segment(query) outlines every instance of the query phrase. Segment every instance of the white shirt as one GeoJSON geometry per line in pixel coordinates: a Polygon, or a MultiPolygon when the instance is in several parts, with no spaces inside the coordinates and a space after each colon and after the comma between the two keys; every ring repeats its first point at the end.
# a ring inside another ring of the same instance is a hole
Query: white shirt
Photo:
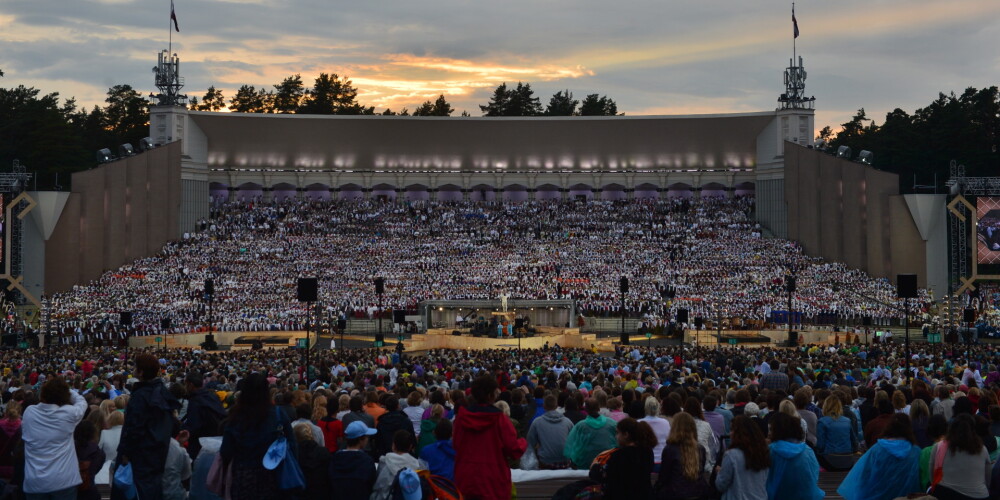
{"type": "Polygon", "coordinates": [[[99,445],[100,449],[105,453],[107,462],[114,462],[117,456],[117,449],[119,445],[123,426],[121,425],[117,425],[101,432],[100,436],[99,445]]]}
{"type": "Polygon", "coordinates": [[[191,460],[188,454],[175,439],[171,439],[169,445],[168,452],[163,475],[163,496],[164,500],[185,500],[187,497],[187,493],[182,484],[183,481],[190,479],[192,474],[191,465],[191,460]]]}
{"type": "Polygon", "coordinates": [[[87,408],[85,400],[75,392],[71,392],[72,404],[60,406],[44,403],[31,406],[26,410],[22,419],[22,436],[25,446],[25,475],[23,485],[24,493],[49,493],[77,486],[82,483],[73,438],[74,429],[82,419],[87,408]]]}

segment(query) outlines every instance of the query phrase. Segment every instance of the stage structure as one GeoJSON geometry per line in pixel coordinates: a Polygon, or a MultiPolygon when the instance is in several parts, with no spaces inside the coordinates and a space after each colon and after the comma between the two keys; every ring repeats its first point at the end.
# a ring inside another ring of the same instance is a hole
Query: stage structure
{"type": "Polygon", "coordinates": [[[503,310],[502,300],[498,298],[493,300],[432,300],[420,302],[418,307],[425,329],[443,329],[458,330],[463,333],[472,333],[476,324],[492,325],[489,330],[482,330],[481,334],[496,336],[497,332],[493,319],[497,318],[497,322],[507,321],[517,325],[526,320],[529,327],[542,327],[565,328],[576,327],[576,316],[575,301],[568,299],[546,300],[532,300],[510,299],[507,305],[507,312],[503,310]]]}
{"type": "Polygon", "coordinates": [[[994,281],[1000,280],[1000,177],[965,177],[965,167],[953,160],[950,166],[950,177],[946,184],[950,190],[948,208],[949,250],[949,291],[947,299],[949,323],[953,325],[964,324],[960,301],[961,294],[976,290],[975,282],[987,280],[994,281]]]}

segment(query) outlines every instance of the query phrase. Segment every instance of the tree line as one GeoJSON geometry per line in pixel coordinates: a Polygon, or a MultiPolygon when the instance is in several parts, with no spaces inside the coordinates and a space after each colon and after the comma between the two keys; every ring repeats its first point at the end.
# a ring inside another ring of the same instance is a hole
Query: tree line
{"type": "MultiPolygon", "coordinates": [[[[241,85],[229,100],[214,86],[209,87],[200,100],[196,97],[192,98],[189,104],[190,109],[202,111],[219,111],[226,109],[234,112],[251,113],[282,113],[349,115],[419,116],[451,116],[455,110],[442,93],[435,101],[426,100],[411,112],[406,107],[398,112],[388,108],[379,113],[374,106],[364,106],[357,101],[358,90],[348,78],[335,74],[319,73],[311,87],[306,87],[300,74],[291,75],[270,88],[241,85]]],[[[573,94],[568,90],[558,92],[552,96],[547,107],[543,108],[539,98],[535,96],[530,84],[519,82],[516,87],[509,88],[505,82],[496,88],[488,104],[479,106],[484,116],[610,116],[618,114],[616,103],[610,98],[596,94],[588,95],[582,102],[573,98],[573,94]]],[[[469,116],[468,112],[462,112],[462,116],[469,116]]]]}
{"type": "Polygon", "coordinates": [[[898,107],[887,114],[881,126],[861,108],[835,135],[830,126],[823,127],[817,138],[826,142],[828,148],[835,150],[841,145],[850,147],[854,157],[862,150],[872,151],[874,158],[873,167],[900,175],[901,192],[914,192],[913,184],[932,185],[937,173],[938,193],[943,192],[944,183],[948,180],[950,160],[966,165],[966,176],[1000,176],[1000,91],[994,86],[982,89],[968,88],[959,95],[939,93],[936,100],[910,114],[898,107]]]}

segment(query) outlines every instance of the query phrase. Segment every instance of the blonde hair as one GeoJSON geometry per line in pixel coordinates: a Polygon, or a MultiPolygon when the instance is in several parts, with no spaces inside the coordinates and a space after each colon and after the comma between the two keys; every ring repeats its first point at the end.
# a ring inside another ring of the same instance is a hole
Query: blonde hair
{"type": "Polygon", "coordinates": [[[17,420],[21,418],[21,406],[19,402],[11,400],[9,403],[4,413],[4,418],[10,420],[17,420]]]}
{"type": "Polygon", "coordinates": [[[125,410],[131,397],[128,395],[118,395],[114,400],[115,408],[118,410],[125,410]]]}
{"type": "Polygon", "coordinates": [[[494,406],[498,408],[508,417],[510,417],[510,407],[506,401],[499,401],[495,402],[494,406]]]}
{"type": "Polygon", "coordinates": [[[108,428],[112,427],[119,426],[124,424],[124,412],[114,411],[108,416],[107,421],[108,428]]]}
{"type": "Polygon", "coordinates": [[[822,409],[824,416],[828,416],[835,420],[843,416],[843,406],[840,400],[840,398],[835,395],[831,395],[825,399],[822,409]]]}
{"type": "Polygon", "coordinates": [[[778,411],[794,417],[797,418],[801,418],[793,402],[790,400],[784,399],[779,405],[778,411]]]}
{"type": "Polygon", "coordinates": [[[909,413],[911,420],[915,420],[921,417],[929,418],[930,414],[930,411],[926,402],[919,398],[915,398],[911,403],[911,407],[909,413]]]}
{"type": "Polygon", "coordinates": [[[310,425],[304,422],[297,424],[293,427],[293,430],[296,441],[300,442],[312,440],[314,438],[312,430],[310,425]]]}
{"type": "Polygon", "coordinates": [[[691,480],[697,480],[701,473],[701,467],[697,437],[697,430],[694,418],[688,413],[681,412],[674,415],[666,443],[678,448],[680,453],[680,459],[683,476],[691,480]]]}

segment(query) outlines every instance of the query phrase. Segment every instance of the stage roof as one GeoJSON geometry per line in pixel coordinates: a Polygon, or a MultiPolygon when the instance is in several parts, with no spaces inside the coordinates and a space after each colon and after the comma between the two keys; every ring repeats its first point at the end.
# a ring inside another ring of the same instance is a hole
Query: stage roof
{"type": "Polygon", "coordinates": [[[189,111],[190,120],[206,135],[208,167],[213,169],[327,171],[467,171],[476,172],[569,171],[576,172],[752,169],[756,163],[757,137],[776,117],[775,112],[708,115],[585,117],[426,117],[291,115],[226,113],[189,111]]]}

